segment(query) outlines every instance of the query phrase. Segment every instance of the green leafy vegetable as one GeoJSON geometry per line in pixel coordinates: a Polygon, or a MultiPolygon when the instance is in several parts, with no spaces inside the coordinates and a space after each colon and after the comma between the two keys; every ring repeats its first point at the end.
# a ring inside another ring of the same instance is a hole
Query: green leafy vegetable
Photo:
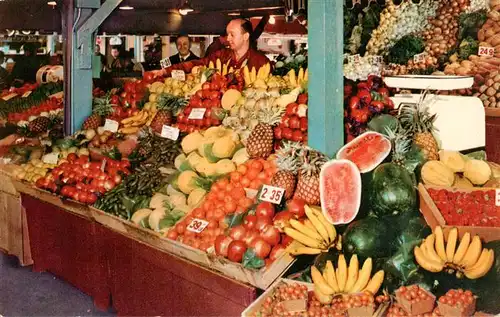
{"type": "Polygon", "coordinates": [[[388,62],[403,65],[407,64],[410,59],[415,55],[423,52],[425,47],[424,42],[421,38],[411,35],[407,35],[402,38],[390,49],[388,57],[388,62]]]}
{"type": "Polygon", "coordinates": [[[380,22],[380,13],[383,11],[380,5],[372,3],[370,5],[363,9],[364,15],[362,21],[362,28],[363,28],[361,36],[361,45],[359,53],[362,55],[364,55],[366,51],[366,47],[372,35],[372,31],[377,28],[380,22]]]}
{"type": "Polygon", "coordinates": [[[479,46],[479,41],[478,41],[473,38],[469,36],[466,38],[460,43],[458,51],[458,58],[462,60],[467,60],[471,54],[472,55],[477,54],[479,46]]]}
{"type": "Polygon", "coordinates": [[[468,13],[464,13],[460,15],[459,20],[459,33],[458,37],[459,41],[464,39],[470,37],[475,40],[478,40],[477,35],[479,30],[487,20],[486,10],[481,10],[476,12],[468,13]]]}
{"type": "Polygon", "coordinates": [[[265,261],[257,256],[254,250],[252,249],[248,249],[245,253],[242,260],[242,263],[245,268],[256,269],[263,268],[261,267],[265,266],[265,261]]]}

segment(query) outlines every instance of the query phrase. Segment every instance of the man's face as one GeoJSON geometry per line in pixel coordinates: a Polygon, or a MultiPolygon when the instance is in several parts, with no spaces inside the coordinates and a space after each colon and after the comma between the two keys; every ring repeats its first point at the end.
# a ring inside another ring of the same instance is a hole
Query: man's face
{"type": "Polygon", "coordinates": [[[111,54],[113,58],[117,58],[119,55],[119,50],[115,48],[114,47],[111,51],[111,54]]]}
{"type": "Polygon", "coordinates": [[[176,43],[178,52],[180,53],[180,55],[184,56],[188,54],[190,49],[190,42],[188,37],[181,37],[177,39],[176,43]]]}
{"type": "Polygon", "coordinates": [[[231,49],[233,50],[237,50],[244,46],[248,41],[249,37],[249,33],[243,33],[243,29],[241,27],[241,21],[237,20],[232,20],[228,25],[226,29],[227,33],[227,40],[231,49]]]}

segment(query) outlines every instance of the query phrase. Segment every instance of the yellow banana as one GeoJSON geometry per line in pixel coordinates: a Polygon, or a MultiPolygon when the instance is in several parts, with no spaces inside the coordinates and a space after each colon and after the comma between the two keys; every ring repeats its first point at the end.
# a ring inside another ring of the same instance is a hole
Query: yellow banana
{"type": "Polygon", "coordinates": [[[462,238],[460,243],[455,254],[453,258],[453,263],[458,265],[461,262],[465,255],[467,251],[470,244],[471,239],[470,234],[469,232],[466,232],[462,238]]]}
{"type": "Polygon", "coordinates": [[[291,244],[286,248],[286,252],[287,252],[292,255],[314,255],[319,254],[325,250],[320,249],[308,247],[298,243],[299,242],[295,242],[291,244]]]}
{"type": "Polygon", "coordinates": [[[305,205],[305,212],[307,217],[311,222],[314,226],[320,235],[321,235],[322,239],[328,243],[330,243],[328,233],[326,229],[319,219],[317,218],[312,210],[309,206],[305,205]]]}
{"type": "Polygon", "coordinates": [[[444,241],[444,234],[441,227],[437,226],[434,231],[435,237],[435,249],[439,257],[446,263],[447,259],[444,241]]]}
{"type": "Polygon", "coordinates": [[[326,229],[329,237],[330,242],[331,242],[335,241],[336,237],[336,230],[333,224],[330,223],[323,214],[321,208],[322,207],[318,207],[314,206],[315,207],[311,207],[312,210],[318,219],[319,219],[326,229]]]}
{"type": "Polygon", "coordinates": [[[300,86],[303,82],[304,76],[304,69],[301,67],[299,70],[297,78],[298,83],[300,86]]]}
{"type": "Polygon", "coordinates": [[[423,268],[428,271],[433,272],[441,272],[444,266],[440,263],[426,257],[422,250],[419,246],[414,247],[414,252],[415,258],[418,264],[423,268]]]}
{"type": "Polygon", "coordinates": [[[344,289],[346,292],[350,290],[354,285],[356,282],[358,278],[359,270],[359,262],[356,254],[355,254],[351,257],[348,269],[347,280],[344,289]]]}
{"type": "Polygon", "coordinates": [[[228,71],[228,73],[233,73],[234,72],[234,68],[231,66],[228,71]]]}
{"type": "Polygon", "coordinates": [[[291,69],[288,73],[289,81],[290,79],[290,84],[294,87],[298,86],[297,85],[297,82],[295,70],[293,69],[291,69]]]}
{"type": "Polygon", "coordinates": [[[336,293],[340,292],[340,290],[336,277],[335,270],[331,261],[329,259],[326,263],[325,269],[323,273],[327,282],[329,285],[335,292],[336,293]]]}
{"type": "Polygon", "coordinates": [[[222,75],[225,76],[228,72],[228,65],[226,64],[224,64],[222,68],[222,75]]]}
{"type": "Polygon", "coordinates": [[[347,264],[345,258],[343,254],[340,254],[338,258],[338,262],[337,269],[338,269],[337,276],[337,280],[339,287],[340,291],[344,291],[347,279],[347,264]]]}
{"type": "Polygon", "coordinates": [[[326,305],[327,304],[331,304],[332,297],[331,295],[327,295],[321,292],[321,291],[315,284],[314,289],[314,293],[319,302],[326,305]]]}
{"type": "Polygon", "coordinates": [[[321,292],[322,293],[326,295],[330,295],[334,294],[334,290],[328,285],[320,271],[313,265],[311,268],[311,275],[314,285],[318,287],[318,288],[321,292]]]}
{"type": "Polygon", "coordinates": [[[458,229],[455,227],[450,230],[448,236],[446,248],[446,252],[447,262],[452,262],[455,253],[458,236],[458,229]]]}
{"type": "Polygon", "coordinates": [[[445,264],[444,263],[438,255],[434,247],[435,243],[435,238],[434,234],[430,234],[425,240],[426,253],[430,259],[431,259],[439,263],[445,264]]]}
{"type": "Polygon", "coordinates": [[[470,269],[465,270],[464,274],[467,278],[472,279],[477,279],[486,275],[491,268],[493,264],[495,259],[493,250],[490,250],[484,249],[477,263],[477,265],[475,265],[470,269]],[[483,254],[487,254],[484,256],[483,258],[483,254]]]}
{"type": "Polygon", "coordinates": [[[243,67],[243,72],[245,84],[247,86],[251,84],[252,83],[249,70],[248,66],[245,65],[244,69],[243,67]]]}
{"type": "Polygon", "coordinates": [[[215,66],[213,61],[210,61],[209,64],[209,69],[215,69],[215,66]]]}
{"type": "Polygon", "coordinates": [[[347,289],[347,292],[352,293],[357,293],[364,289],[368,284],[370,277],[372,269],[372,260],[371,258],[367,258],[364,262],[361,270],[360,270],[358,278],[356,282],[351,289],[347,289]]]}
{"type": "Polygon", "coordinates": [[[467,269],[473,266],[478,260],[482,252],[482,244],[480,239],[478,235],[475,235],[472,240],[467,250],[467,251],[459,265],[464,267],[467,269]]]}
{"type": "Polygon", "coordinates": [[[364,289],[363,291],[368,291],[375,296],[378,292],[383,282],[385,274],[383,270],[379,270],[381,271],[376,272],[374,276],[371,279],[368,284],[364,289]]]}
{"type": "Polygon", "coordinates": [[[314,226],[309,219],[305,219],[304,221],[304,225],[309,228],[317,232],[316,228],[314,226]]]}
{"type": "Polygon", "coordinates": [[[304,78],[304,82],[307,82],[308,80],[308,69],[305,70],[304,78]]]}
{"type": "Polygon", "coordinates": [[[284,228],[284,232],[289,236],[295,240],[305,245],[306,246],[313,248],[324,249],[324,245],[318,241],[308,236],[307,236],[300,232],[292,228],[284,228]]]}
{"type": "Polygon", "coordinates": [[[220,59],[218,58],[217,57],[216,64],[217,65],[215,65],[218,72],[221,73],[222,71],[222,64],[220,59]]]}
{"type": "Polygon", "coordinates": [[[290,219],[290,224],[293,228],[307,236],[319,241],[319,242],[323,241],[322,237],[319,235],[317,231],[313,230],[305,225],[294,219],[290,219]]]}
{"type": "Polygon", "coordinates": [[[263,75],[264,70],[265,70],[263,66],[259,68],[257,72],[257,79],[264,79],[263,77],[264,73],[263,75]]]}
{"type": "Polygon", "coordinates": [[[126,124],[133,123],[131,122],[136,121],[140,114],[139,113],[131,117],[126,118],[120,121],[120,123],[124,125],[126,124]]]}
{"type": "Polygon", "coordinates": [[[255,77],[257,77],[256,75],[256,71],[255,67],[252,67],[250,74],[250,78],[252,83],[258,78],[255,77]]]}

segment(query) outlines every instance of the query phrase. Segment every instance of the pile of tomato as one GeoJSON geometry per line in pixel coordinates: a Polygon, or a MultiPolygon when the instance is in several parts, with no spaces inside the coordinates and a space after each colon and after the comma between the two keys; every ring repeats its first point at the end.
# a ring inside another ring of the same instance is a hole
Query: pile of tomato
{"type": "Polygon", "coordinates": [[[471,192],[451,191],[443,189],[440,190],[432,189],[427,190],[440,212],[443,216],[447,224],[451,225],[468,226],[500,227],[500,206],[495,205],[496,194],[495,190],[476,190],[471,192]]]}
{"type": "Polygon", "coordinates": [[[72,153],[64,161],[52,170],[48,175],[37,180],[35,184],[38,188],[45,189],[62,196],[86,204],[92,204],[96,202],[98,196],[112,189],[122,182],[122,176],[130,174],[130,162],[127,160],[118,161],[107,158],[101,161],[91,162],[88,156],[82,154],[79,158],[76,154],[72,153]]]}
{"type": "Polygon", "coordinates": [[[274,135],[277,140],[287,140],[297,142],[307,143],[308,133],[307,134],[308,129],[307,106],[308,98],[307,94],[300,94],[296,103],[291,103],[286,107],[286,111],[281,120],[280,124],[274,128],[274,135]]]}
{"type": "Polygon", "coordinates": [[[17,88],[15,87],[11,87],[8,89],[4,89],[1,93],[0,97],[4,97],[10,94],[14,93],[18,95],[22,95],[29,91],[33,91],[37,89],[38,88],[38,84],[36,83],[31,83],[33,84],[27,83],[26,83],[22,86],[17,88]]]}
{"type": "Polygon", "coordinates": [[[8,122],[15,124],[20,121],[28,121],[31,116],[38,116],[44,112],[49,112],[53,110],[62,109],[63,107],[63,98],[58,98],[53,97],[46,100],[35,106],[20,112],[8,113],[8,122]]]}

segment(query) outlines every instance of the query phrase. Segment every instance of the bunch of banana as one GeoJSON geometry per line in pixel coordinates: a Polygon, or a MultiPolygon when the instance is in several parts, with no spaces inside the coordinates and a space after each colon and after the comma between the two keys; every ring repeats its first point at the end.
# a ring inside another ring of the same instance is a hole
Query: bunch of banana
{"type": "Polygon", "coordinates": [[[495,259],[493,250],[482,248],[482,244],[480,239],[477,235],[472,238],[469,232],[465,233],[459,243],[458,236],[458,228],[451,229],[445,242],[443,231],[441,227],[437,226],[432,234],[425,239],[420,246],[415,246],[414,251],[415,259],[420,266],[426,270],[432,272],[440,272],[444,269],[450,273],[456,272],[456,276],[460,278],[464,275],[470,279],[477,279],[487,274],[493,264],[495,259]]]}
{"type": "Polygon", "coordinates": [[[143,109],[140,111],[135,115],[131,117],[124,119],[120,122],[122,126],[123,127],[118,130],[119,133],[128,134],[133,134],[137,132],[138,132],[141,127],[148,123],[148,122],[152,116],[151,115],[147,110],[143,109]]]}
{"type": "Polygon", "coordinates": [[[287,83],[288,87],[292,88],[301,87],[308,82],[308,70],[306,69],[300,68],[298,74],[296,74],[295,69],[291,69],[284,77],[284,78],[287,83]]]}
{"type": "Polygon", "coordinates": [[[226,62],[228,63],[223,64],[219,58],[218,58],[215,63],[212,61],[209,62],[208,68],[213,69],[214,69],[219,73],[220,73],[224,76],[230,73],[234,73],[234,68],[229,66],[230,61],[226,62]]]}
{"type": "Polygon", "coordinates": [[[253,66],[251,70],[246,65],[243,69],[243,72],[245,84],[245,87],[250,87],[267,89],[267,85],[266,82],[269,77],[271,71],[271,67],[269,63],[266,63],[264,66],[260,67],[258,71],[253,66]]]}
{"type": "Polygon", "coordinates": [[[269,89],[270,88],[286,88],[287,86],[287,82],[281,76],[273,75],[274,76],[270,76],[266,83],[269,89]]]}
{"type": "Polygon", "coordinates": [[[383,282],[385,273],[382,269],[376,273],[371,278],[372,264],[371,257],[365,260],[360,270],[357,255],[352,255],[348,267],[344,255],[340,254],[338,260],[338,265],[336,270],[331,261],[327,261],[323,274],[314,266],[311,267],[311,275],[314,285],[314,289],[317,296],[323,304],[327,304],[331,302],[332,296],[340,294],[345,294],[358,293],[368,291],[374,295],[378,292],[383,282]]]}
{"type": "Polygon", "coordinates": [[[326,252],[333,246],[338,244],[337,234],[334,226],[328,222],[322,213],[321,210],[316,207],[311,207],[306,205],[305,210],[307,218],[302,224],[299,220],[291,219],[290,222],[290,227],[285,227],[283,232],[295,240],[295,243],[290,244],[286,251],[292,255],[309,254],[318,254],[322,252],[326,252]]]}

